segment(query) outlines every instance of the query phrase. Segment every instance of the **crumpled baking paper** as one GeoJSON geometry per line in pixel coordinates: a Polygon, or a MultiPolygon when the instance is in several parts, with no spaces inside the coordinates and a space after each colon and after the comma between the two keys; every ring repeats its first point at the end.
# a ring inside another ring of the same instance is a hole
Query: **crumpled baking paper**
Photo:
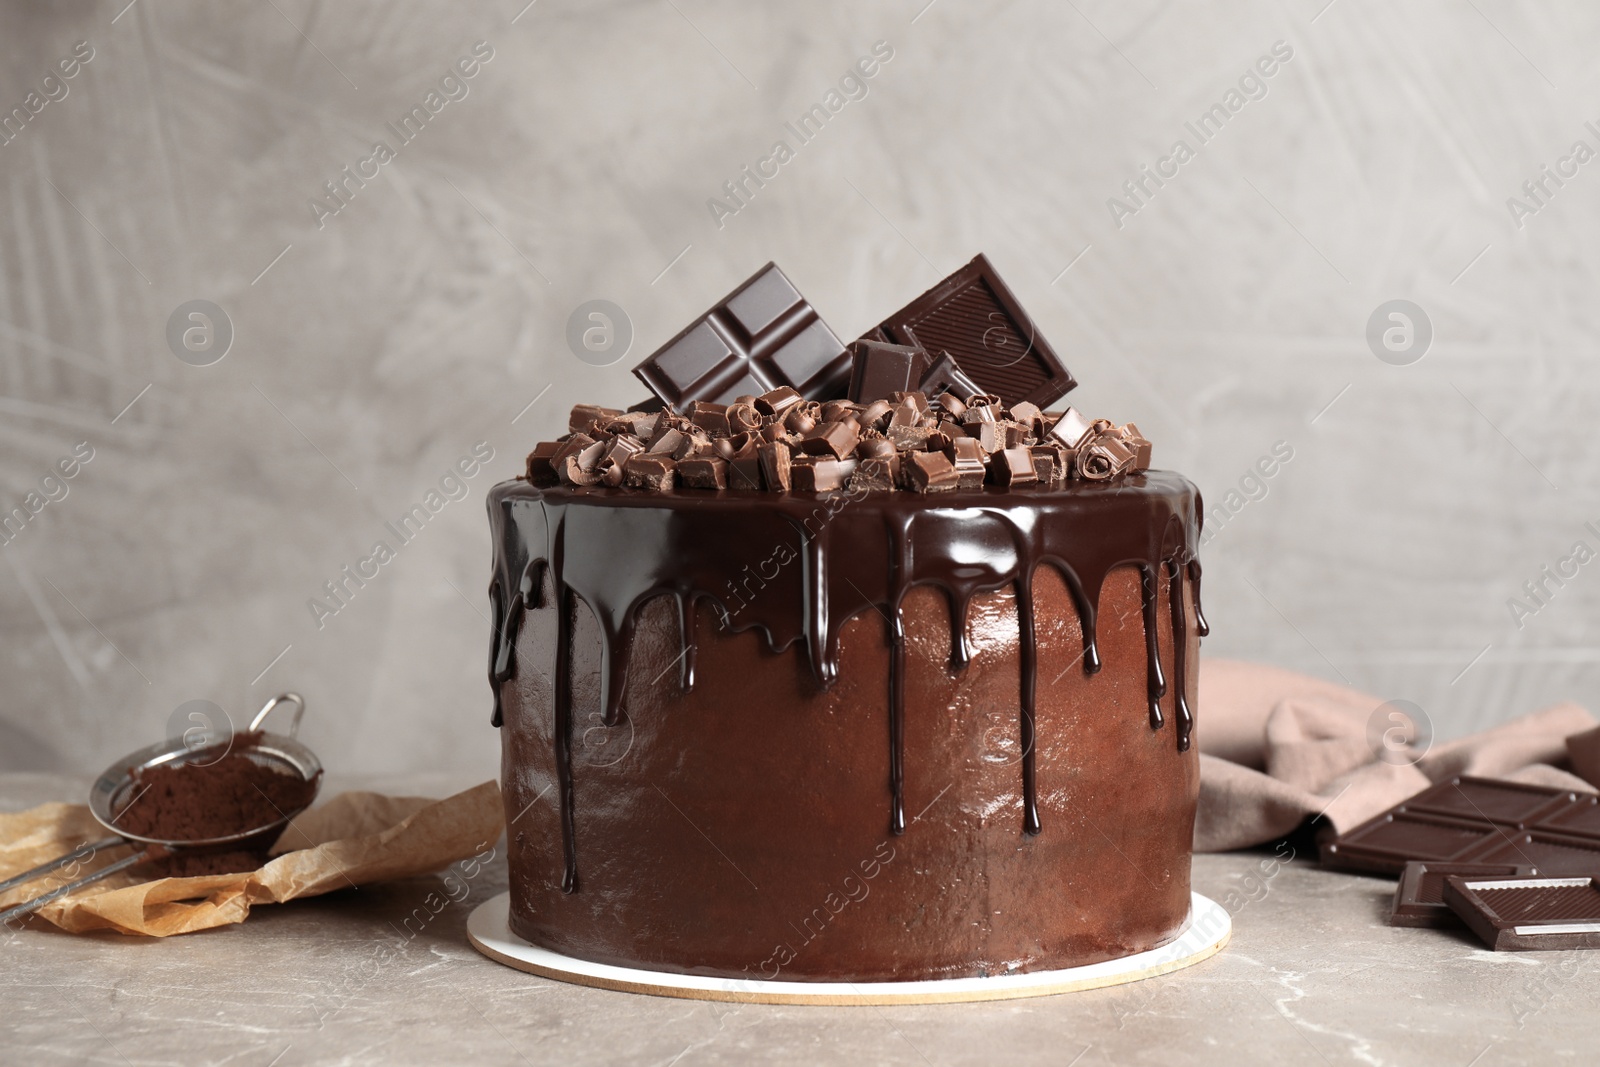
{"type": "MultiPolygon", "coordinates": [[[[253,873],[141,880],[136,867],[41,908],[35,916],[71,933],[106,931],[162,937],[243,922],[254,904],[279,903],[379,881],[429,873],[483,852],[497,840],[503,828],[503,809],[497,782],[489,781],[445,799],[392,797],[366,792],[346,792],[300,815],[286,828],[273,850],[275,857],[253,873]]],[[[49,803],[18,813],[0,814],[0,881],[108,835],[84,805],[49,803]]],[[[72,879],[59,873],[0,894],[0,910],[33,898],[72,879]]],[[[125,844],[92,856],[72,876],[80,876],[129,854],[125,844]]]]}

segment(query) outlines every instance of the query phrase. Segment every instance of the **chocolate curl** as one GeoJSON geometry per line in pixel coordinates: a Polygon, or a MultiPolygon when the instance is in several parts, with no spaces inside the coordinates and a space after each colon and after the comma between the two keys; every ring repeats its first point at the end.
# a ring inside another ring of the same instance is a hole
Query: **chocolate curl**
{"type": "Polygon", "coordinates": [[[820,420],[821,405],[814,401],[804,401],[789,407],[784,417],[784,426],[792,433],[804,434],[815,428],[820,420]]]}
{"type": "Polygon", "coordinates": [[[1108,434],[1098,434],[1076,454],[1076,468],[1081,478],[1092,481],[1103,481],[1125,472],[1131,465],[1135,457],[1135,453],[1116,437],[1108,434]]]}
{"type": "Polygon", "coordinates": [[[763,420],[754,404],[736,403],[726,409],[726,421],[730,435],[755,432],[761,428],[763,420]]]}

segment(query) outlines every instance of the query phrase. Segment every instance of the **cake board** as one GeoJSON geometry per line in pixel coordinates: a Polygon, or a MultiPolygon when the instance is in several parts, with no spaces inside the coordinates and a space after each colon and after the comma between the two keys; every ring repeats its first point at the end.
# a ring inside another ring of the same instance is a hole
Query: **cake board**
{"type": "Polygon", "coordinates": [[[767,1004],[877,1005],[966,1002],[1047,996],[1131,983],[1189,967],[1218,953],[1231,937],[1231,918],[1223,907],[1199,893],[1192,893],[1190,919],[1182,935],[1165,945],[1122,958],[1071,968],[987,977],[897,982],[827,982],[748,980],[689,975],[610,965],[576,959],[528,944],[509,931],[509,892],[500,893],[479,905],[469,917],[467,931],[472,945],[490,959],[523,971],[563,981],[606,989],[680,998],[767,1004]]]}

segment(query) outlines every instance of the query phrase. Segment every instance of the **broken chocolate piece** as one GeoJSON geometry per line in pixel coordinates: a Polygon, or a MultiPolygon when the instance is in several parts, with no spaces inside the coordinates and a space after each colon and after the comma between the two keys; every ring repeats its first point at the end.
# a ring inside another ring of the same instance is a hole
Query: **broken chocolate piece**
{"type": "Polygon", "coordinates": [[[840,459],[850,456],[860,439],[860,431],[854,420],[824,422],[802,437],[801,450],[808,455],[823,456],[840,459]]]}
{"type": "Polygon", "coordinates": [[[643,453],[631,457],[623,468],[623,482],[627,487],[659,492],[672,489],[676,482],[676,464],[672,459],[658,454],[643,453]]]}
{"type": "Polygon", "coordinates": [[[844,489],[859,464],[856,459],[836,459],[821,457],[806,457],[794,463],[791,469],[794,489],[798,491],[829,492],[844,489]]]}
{"type": "Polygon", "coordinates": [[[572,408],[569,417],[569,432],[589,432],[594,423],[598,421],[604,423],[623,413],[619,409],[607,408],[596,405],[578,404],[572,408]]]}
{"type": "Polygon", "coordinates": [[[863,338],[851,344],[852,372],[848,395],[853,402],[866,403],[887,397],[893,392],[917,389],[932,362],[928,352],[913,344],[894,344],[863,338]]]}
{"type": "Polygon", "coordinates": [[[782,386],[756,397],[755,406],[758,411],[765,416],[783,415],[795,404],[803,402],[805,398],[791,386],[782,386]]]}
{"type": "Polygon", "coordinates": [[[532,484],[542,486],[554,484],[557,480],[557,474],[553,461],[562,446],[559,442],[538,442],[527,458],[526,478],[532,484]]]}
{"type": "Polygon", "coordinates": [[[688,413],[691,422],[713,436],[724,436],[729,434],[728,405],[701,401],[695,401],[689,408],[688,413]]]}
{"type": "Polygon", "coordinates": [[[912,491],[923,493],[955,490],[959,483],[959,476],[954,465],[943,452],[912,452],[902,458],[902,475],[907,485],[912,491]]]}
{"type": "Polygon", "coordinates": [[[1008,404],[1027,400],[1042,407],[1062,397],[1077,384],[987,259],[982,254],[884,321],[868,338],[904,345],[912,343],[912,337],[931,353],[949,352],[971,380],[987,391],[999,394],[1008,404]]]}
{"type": "Polygon", "coordinates": [[[784,441],[762,443],[758,448],[758,456],[764,485],[768,490],[785,491],[792,487],[792,467],[790,446],[784,441]]]}
{"type": "Polygon", "coordinates": [[[729,460],[728,483],[731,489],[760,490],[763,485],[762,468],[759,451],[760,446],[750,443],[740,450],[729,460]]]}
{"type": "Polygon", "coordinates": [[[1026,446],[1001,449],[990,456],[988,468],[990,480],[995,484],[1006,487],[1034,484],[1037,480],[1031,452],[1026,446]]]}
{"type": "Polygon", "coordinates": [[[718,490],[727,488],[729,464],[727,460],[719,456],[687,458],[676,466],[681,484],[684,488],[718,490]]]}
{"type": "Polygon", "coordinates": [[[727,403],[744,394],[762,396],[788,385],[808,399],[831,399],[845,394],[852,366],[844,345],[775,265],[770,262],[723,300],[633,369],[636,376],[667,404],[681,409],[698,400],[727,403]]]}
{"type": "Polygon", "coordinates": [[[860,458],[849,483],[849,488],[854,491],[893,491],[896,487],[901,466],[900,455],[891,451],[890,455],[860,458]]]}
{"type": "Polygon", "coordinates": [[[1088,444],[1077,451],[1076,462],[1079,475],[1085,480],[1098,481],[1107,480],[1128,470],[1134,459],[1134,454],[1119,438],[1106,434],[1101,434],[1092,438],[1088,444]]]}
{"type": "Polygon", "coordinates": [[[947,351],[941,351],[932,359],[917,385],[918,389],[929,396],[936,396],[947,392],[962,398],[985,393],[985,389],[964,373],[952,355],[947,351]]]}
{"type": "Polygon", "coordinates": [[[1072,407],[1068,407],[1056,420],[1049,432],[1049,436],[1056,439],[1068,449],[1077,449],[1093,431],[1094,423],[1072,407]]]}
{"type": "Polygon", "coordinates": [[[974,489],[982,486],[986,477],[986,460],[987,456],[978,440],[971,437],[960,437],[952,440],[951,447],[946,451],[952,460],[958,475],[958,487],[962,489],[974,489]]]}

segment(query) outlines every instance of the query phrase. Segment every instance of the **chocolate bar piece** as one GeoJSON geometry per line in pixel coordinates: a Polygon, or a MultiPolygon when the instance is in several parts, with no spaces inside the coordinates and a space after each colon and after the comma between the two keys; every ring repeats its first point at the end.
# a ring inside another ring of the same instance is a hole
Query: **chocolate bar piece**
{"type": "Polygon", "coordinates": [[[989,458],[988,470],[991,481],[995,484],[1007,487],[1033,484],[1038,480],[1031,451],[1024,447],[1002,449],[995,452],[989,458]]]}
{"type": "Polygon", "coordinates": [[[1479,877],[1516,877],[1538,875],[1538,869],[1527,865],[1467,863],[1439,863],[1423,861],[1414,861],[1406,864],[1396,889],[1389,925],[1412,927],[1449,927],[1457,925],[1458,919],[1443,900],[1445,878],[1449,875],[1479,877]]]}
{"type": "Polygon", "coordinates": [[[696,400],[728,404],[745,395],[760,397],[789,385],[807,399],[831,399],[845,395],[851,372],[851,359],[844,345],[775,265],[769,263],[722,301],[633,369],[636,376],[665,403],[682,411],[696,400]]]}
{"type": "Polygon", "coordinates": [[[886,456],[876,456],[860,458],[849,484],[850,489],[854,491],[894,491],[900,470],[900,458],[896,452],[886,456]]]}
{"type": "Polygon", "coordinates": [[[801,491],[828,492],[845,488],[858,466],[858,461],[854,459],[837,459],[807,456],[795,461],[790,470],[794,490],[801,491]]]}
{"type": "Polygon", "coordinates": [[[1437,784],[1322,846],[1321,858],[1325,866],[1398,875],[1410,860],[1532,865],[1546,875],[1600,871],[1600,796],[1495,779],[1456,777],[1437,784]]]}
{"type": "Polygon", "coordinates": [[[916,452],[905,455],[902,464],[902,478],[907,488],[914,492],[925,493],[955,490],[959,484],[959,475],[954,465],[943,452],[916,452]]]}
{"type": "Polygon", "coordinates": [[[987,392],[963,371],[949,352],[940,352],[928,365],[916,387],[920,391],[929,396],[936,396],[949,393],[960,399],[987,392]]]}
{"type": "Polygon", "coordinates": [[[624,482],[628,487],[660,492],[673,488],[676,482],[676,464],[672,459],[657,454],[641,453],[630,458],[622,469],[624,482]]]}
{"type": "Polygon", "coordinates": [[[917,388],[931,361],[927,352],[918,346],[893,344],[862,338],[850,345],[853,367],[848,396],[851,400],[862,404],[888,397],[892,392],[913,390],[917,388]]]}
{"type": "Polygon", "coordinates": [[[1573,877],[1482,878],[1447,876],[1442,894],[1446,905],[1495,951],[1600,948],[1600,884],[1592,874],[1573,877]]]}
{"type": "Polygon", "coordinates": [[[903,346],[918,342],[931,353],[949,353],[967,376],[985,392],[997,394],[1008,403],[1028,401],[1042,408],[1069,392],[1077,383],[989,262],[982,254],[890,317],[867,337],[903,346]]]}

